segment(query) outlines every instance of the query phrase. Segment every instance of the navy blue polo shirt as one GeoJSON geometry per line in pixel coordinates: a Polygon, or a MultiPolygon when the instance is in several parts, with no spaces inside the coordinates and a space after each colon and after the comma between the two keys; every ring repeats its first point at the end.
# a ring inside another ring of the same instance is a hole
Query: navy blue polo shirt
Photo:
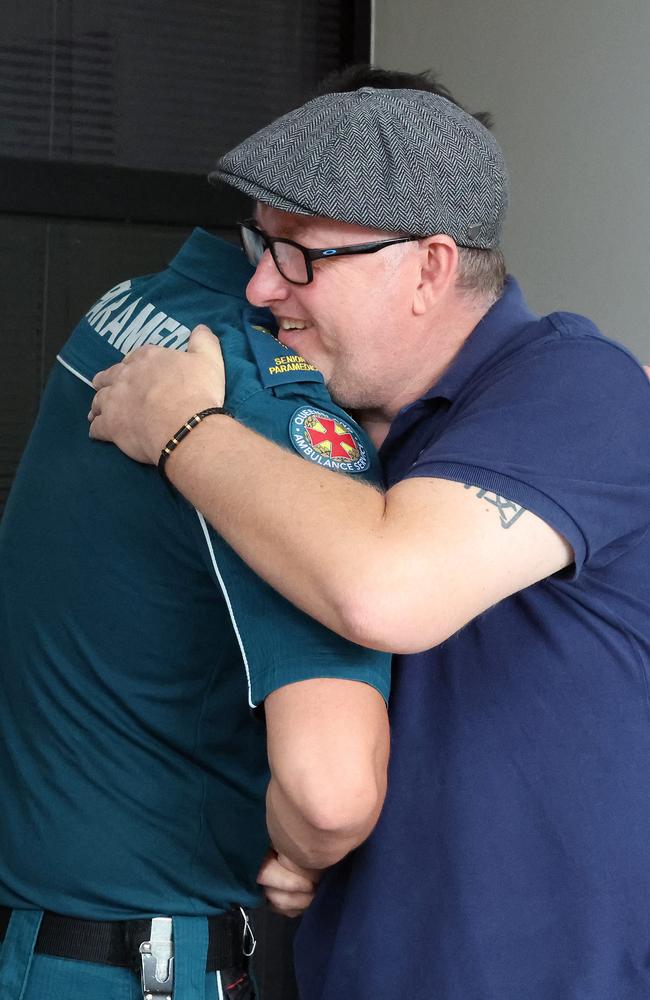
{"type": "Polygon", "coordinates": [[[377,459],[364,433],[330,399],[319,371],[278,342],[268,329],[270,314],[250,309],[243,294],[252,271],[239,249],[197,229],[164,272],[120,282],[88,310],[63,348],[52,372],[0,526],[0,906],[54,911],[90,919],[125,919],[156,914],[205,915],[260,901],[256,872],[268,845],[264,800],[269,777],[263,713],[253,711],[269,693],[286,684],[317,677],[335,677],[369,683],[388,696],[390,658],[345,641],[293,607],[252,572],[194,509],[151,468],[131,461],[111,444],[89,440],[87,419],[94,375],[145,342],[185,350],[192,326],[207,322],[220,338],[228,377],[227,405],[239,420],[307,460],[343,473],[377,480],[377,459]]]}
{"type": "MultiPolygon", "coordinates": [[[[640,1000],[650,995],[650,387],[640,366],[625,349],[603,337],[586,318],[560,312],[540,319],[529,311],[515,282],[510,278],[503,296],[478,325],[449,369],[424,397],[398,414],[380,454],[390,483],[418,475],[474,485],[530,509],[563,534],[573,546],[576,565],[497,604],[434,650],[395,658],[391,699],[392,749],[388,798],[378,825],[370,839],[326,877],[298,935],[296,955],[302,994],[310,1000],[389,1000],[406,995],[413,1000],[640,1000]]],[[[502,503],[503,530],[514,530],[514,512],[502,503]]]]}

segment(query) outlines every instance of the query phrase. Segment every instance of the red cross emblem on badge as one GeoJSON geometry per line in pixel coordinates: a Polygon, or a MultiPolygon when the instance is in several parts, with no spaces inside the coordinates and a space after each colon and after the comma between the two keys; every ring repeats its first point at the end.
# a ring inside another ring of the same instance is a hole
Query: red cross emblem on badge
{"type": "Polygon", "coordinates": [[[321,414],[313,414],[305,422],[305,429],[313,448],[321,454],[335,460],[356,461],[360,455],[359,446],[350,432],[333,418],[328,418],[321,414]]]}

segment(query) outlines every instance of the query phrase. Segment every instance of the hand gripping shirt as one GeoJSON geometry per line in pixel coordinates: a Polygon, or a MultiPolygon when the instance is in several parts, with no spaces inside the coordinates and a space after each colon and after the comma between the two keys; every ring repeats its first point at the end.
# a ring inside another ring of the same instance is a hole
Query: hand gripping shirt
{"type": "Polygon", "coordinates": [[[650,387],[642,369],[626,350],[603,337],[586,318],[561,312],[540,319],[527,309],[516,283],[510,278],[504,294],[476,328],[449,369],[423,398],[398,415],[380,452],[390,485],[409,476],[449,479],[484,491],[505,531],[517,532],[521,506],[535,513],[567,538],[575,554],[575,566],[498,603],[432,651],[395,658],[391,702],[392,748],[387,799],[377,827],[367,842],[325,877],[316,901],[304,917],[295,946],[301,993],[310,1000],[390,1000],[401,996],[416,1000],[646,1000],[650,992],[650,387]]]}
{"type": "MultiPolygon", "coordinates": [[[[259,900],[255,875],[267,844],[263,802],[268,776],[264,722],[252,709],[280,685],[315,677],[347,678],[371,684],[388,697],[389,657],[349,644],[297,610],[255,576],[186,501],[151,468],[132,462],[111,445],[87,438],[93,375],[144,342],[185,350],[192,326],[207,322],[220,338],[228,376],[227,406],[239,420],[310,461],[369,479],[379,479],[376,457],[362,430],[330,400],[320,373],[269,334],[269,314],[248,309],[242,294],[251,272],[239,250],[198,229],[164,272],[118,284],[91,307],[59,354],[0,527],[0,805],[0,906],[43,909],[93,919],[124,919],[161,913],[210,914],[259,900]]],[[[308,508],[296,497],[295,518],[308,517],[308,508]]]]}

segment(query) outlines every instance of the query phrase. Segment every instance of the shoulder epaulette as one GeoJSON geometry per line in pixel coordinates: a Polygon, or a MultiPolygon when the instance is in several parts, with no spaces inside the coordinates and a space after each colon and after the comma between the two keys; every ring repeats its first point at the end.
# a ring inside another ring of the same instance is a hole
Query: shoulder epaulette
{"type": "Polygon", "coordinates": [[[275,337],[268,323],[266,313],[262,317],[253,310],[247,310],[244,316],[244,326],[252,352],[258,367],[260,378],[264,388],[272,388],[279,384],[295,382],[324,382],[323,377],[320,371],[301,356],[293,353],[275,337]]]}

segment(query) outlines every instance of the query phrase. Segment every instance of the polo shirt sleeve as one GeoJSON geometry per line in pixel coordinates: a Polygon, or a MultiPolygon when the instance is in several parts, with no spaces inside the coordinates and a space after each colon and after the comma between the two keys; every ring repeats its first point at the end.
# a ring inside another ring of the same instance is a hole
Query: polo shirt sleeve
{"type": "MultiPolygon", "coordinates": [[[[200,520],[212,572],[226,599],[246,670],[250,705],[256,707],[274,690],[289,683],[316,678],[339,678],[363,682],[375,687],[387,702],[389,693],[391,658],[389,654],[364,648],[340,637],[292,605],[254,573],[204,520],[200,520]]],[[[260,380],[257,368],[238,357],[239,371],[233,363],[233,350],[224,349],[229,379],[229,410],[239,421],[305,460],[332,467],[334,463],[308,444],[303,431],[310,416],[325,419],[325,424],[315,422],[323,438],[333,438],[329,448],[336,454],[335,444],[339,444],[339,468],[346,471],[330,471],[332,475],[350,475],[377,484],[381,474],[374,448],[362,429],[331,400],[319,374],[315,381],[302,381],[302,373],[280,373],[284,380],[265,386],[260,380]]],[[[294,517],[302,519],[309,517],[308,501],[296,498],[294,517]]],[[[314,523],[313,530],[322,537],[322,545],[335,545],[337,539],[314,523]]],[[[351,559],[353,554],[341,550],[340,559],[351,559]]]]}
{"type": "Polygon", "coordinates": [[[376,688],[387,702],[390,688],[390,655],[358,646],[340,637],[292,605],[254,573],[204,520],[200,519],[212,571],[226,601],[241,653],[247,678],[250,706],[257,707],[274,690],[289,683],[316,678],[340,678],[366,683],[376,688]]]}
{"type": "Polygon", "coordinates": [[[433,477],[475,485],[532,511],[568,539],[575,553],[575,577],[585,568],[603,566],[639,542],[648,529],[650,517],[650,386],[643,370],[626,350],[598,336],[550,337],[524,349],[474,381],[473,386],[453,404],[443,431],[423,449],[406,477],[433,477]]]}

